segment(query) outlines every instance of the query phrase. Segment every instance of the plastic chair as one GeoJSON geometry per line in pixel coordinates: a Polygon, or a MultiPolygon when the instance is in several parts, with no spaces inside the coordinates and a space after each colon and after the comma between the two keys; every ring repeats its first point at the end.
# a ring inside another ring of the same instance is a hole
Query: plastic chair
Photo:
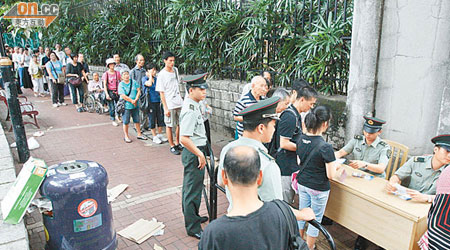
{"type": "Polygon", "coordinates": [[[409,151],[409,147],[406,146],[397,142],[389,140],[383,140],[391,146],[391,152],[389,161],[386,170],[386,178],[388,181],[390,177],[394,174],[396,170],[406,162],[409,151]]]}

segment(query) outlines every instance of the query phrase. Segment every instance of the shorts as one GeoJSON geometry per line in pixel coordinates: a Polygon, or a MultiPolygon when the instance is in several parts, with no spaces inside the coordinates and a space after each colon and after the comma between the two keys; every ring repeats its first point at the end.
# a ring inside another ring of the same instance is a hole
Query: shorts
{"type": "Polygon", "coordinates": [[[177,127],[179,124],[180,115],[181,111],[181,108],[178,108],[174,109],[170,109],[170,115],[169,117],[164,114],[164,121],[167,127],[172,127],[170,128],[177,127]]]}
{"type": "Polygon", "coordinates": [[[130,116],[132,117],[133,121],[135,124],[140,122],[139,111],[139,107],[132,109],[125,109],[122,117],[123,123],[124,125],[128,125],[130,122],[130,116]]]}

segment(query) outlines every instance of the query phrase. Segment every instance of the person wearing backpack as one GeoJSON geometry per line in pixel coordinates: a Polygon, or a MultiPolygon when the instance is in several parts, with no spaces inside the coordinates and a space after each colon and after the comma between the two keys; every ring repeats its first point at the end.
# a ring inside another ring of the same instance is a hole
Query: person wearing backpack
{"type": "Polygon", "coordinates": [[[289,204],[293,204],[294,192],[291,186],[291,174],[298,170],[296,151],[296,138],[302,134],[302,124],[301,113],[307,112],[315,105],[318,93],[311,87],[304,85],[300,85],[300,88],[293,88],[297,94],[295,94],[295,99],[291,105],[281,114],[279,122],[277,124],[276,131],[274,137],[279,143],[279,147],[276,154],[276,162],[280,168],[282,177],[283,199],[285,201],[289,204]]]}
{"type": "Polygon", "coordinates": [[[254,147],[241,145],[232,148],[225,154],[223,162],[223,169],[219,173],[231,194],[234,204],[231,210],[225,215],[211,222],[205,229],[198,246],[198,249],[212,250],[243,249],[250,250],[273,249],[308,249],[304,241],[300,239],[299,232],[297,227],[296,220],[310,221],[316,218],[311,208],[306,208],[299,210],[293,209],[281,200],[265,201],[261,201],[258,196],[258,187],[263,183],[263,173],[261,169],[261,164],[260,155],[254,147]],[[296,242],[300,245],[296,248],[293,247],[292,236],[296,237],[296,242]]]}
{"type": "Polygon", "coordinates": [[[120,73],[114,69],[115,64],[114,59],[110,58],[106,60],[106,67],[109,69],[102,75],[103,87],[104,91],[106,100],[108,104],[108,108],[110,116],[111,121],[113,126],[120,126],[116,121],[116,117],[118,118],[115,111],[116,104],[119,99],[118,91],[118,87],[121,77],[120,73]]]}
{"type": "MultiPolygon", "coordinates": [[[[311,111],[305,118],[306,134],[301,134],[297,142],[297,147],[296,154],[299,158],[301,163],[299,172],[297,176],[299,199],[299,209],[310,207],[314,210],[316,220],[321,223],[328,199],[330,190],[330,184],[329,180],[336,176],[337,171],[340,167],[335,158],[333,147],[323,139],[322,135],[328,129],[332,115],[329,107],[323,106],[319,106],[311,110],[311,111]]],[[[306,241],[310,249],[314,249],[316,240],[319,233],[318,229],[313,227],[308,227],[306,241]]],[[[305,221],[298,221],[298,226],[300,230],[300,235],[304,236],[304,231],[305,221]]]]}
{"type": "Polygon", "coordinates": [[[142,135],[140,128],[139,105],[139,97],[141,93],[141,88],[138,82],[134,80],[130,79],[129,71],[125,70],[122,75],[122,80],[119,84],[118,91],[121,99],[125,100],[125,109],[123,113],[123,122],[124,140],[127,144],[132,142],[129,136],[128,131],[130,120],[132,117],[137,133],[137,139],[142,140],[147,140],[147,138],[142,135]]]}

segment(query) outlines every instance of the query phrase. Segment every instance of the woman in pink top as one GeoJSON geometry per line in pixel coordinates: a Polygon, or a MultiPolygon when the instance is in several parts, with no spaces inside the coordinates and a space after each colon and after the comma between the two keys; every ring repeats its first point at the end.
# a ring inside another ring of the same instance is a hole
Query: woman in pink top
{"type": "Polygon", "coordinates": [[[114,59],[110,58],[106,60],[106,67],[109,69],[103,74],[102,79],[103,83],[103,87],[108,105],[108,107],[113,126],[120,126],[116,121],[116,117],[115,108],[116,104],[120,97],[118,93],[118,87],[120,80],[120,72],[114,70],[115,63],[114,59]]]}

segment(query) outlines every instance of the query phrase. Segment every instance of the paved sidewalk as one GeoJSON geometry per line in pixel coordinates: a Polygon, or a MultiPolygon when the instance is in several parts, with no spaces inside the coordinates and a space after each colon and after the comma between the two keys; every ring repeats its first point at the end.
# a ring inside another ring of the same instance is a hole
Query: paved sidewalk
{"type": "MultiPolygon", "coordinates": [[[[172,155],[169,151],[168,144],[155,145],[149,140],[145,142],[137,140],[134,131],[130,128],[132,144],[126,144],[123,140],[122,126],[116,127],[112,126],[107,115],[100,115],[93,113],[77,113],[73,104],[57,108],[53,108],[49,97],[43,98],[29,97],[33,95],[28,89],[25,93],[39,111],[38,121],[42,129],[36,129],[30,125],[26,125],[27,134],[30,138],[35,131],[44,131],[46,135],[36,138],[41,147],[32,151],[31,155],[38,158],[44,159],[49,166],[68,160],[91,160],[97,162],[106,168],[109,178],[109,189],[121,183],[129,185],[128,189],[112,204],[115,230],[119,231],[141,218],[150,219],[154,217],[163,222],[166,226],[164,235],[151,238],[140,245],[134,243],[118,235],[118,249],[153,249],[154,243],[167,249],[195,249],[199,241],[186,235],[181,207],[181,189],[183,174],[183,167],[181,163],[181,156],[172,155]]],[[[31,249],[43,249],[45,242],[41,215],[36,211],[25,217],[31,249]]],[[[350,249],[355,239],[356,235],[336,224],[328,228],[335,239],[339,249],[350,249]]],[[[221,147],[226,144],[227,140],[218,135],[213,134],[213,147],[215,155],[219,155],[221,147]]],[[[218,205],[219,216],[224,214],[228,205],[225,196],[219,192],[218,205]]],[[[317,249],[328,249],[327,244],[321,235],[317,245],[317,249]]],[[[206,208],[202,199],[201,215],[207,215],[206,208]]],[[[10,143],[14,140],[12,133],[8,133],[7,137],[10,143]]],[[[16,171],[20,169],[21,165],[16,163],[16,171]]],[[[66,98],[66,103],[70,103],[70,99],[66,98]]]]}

